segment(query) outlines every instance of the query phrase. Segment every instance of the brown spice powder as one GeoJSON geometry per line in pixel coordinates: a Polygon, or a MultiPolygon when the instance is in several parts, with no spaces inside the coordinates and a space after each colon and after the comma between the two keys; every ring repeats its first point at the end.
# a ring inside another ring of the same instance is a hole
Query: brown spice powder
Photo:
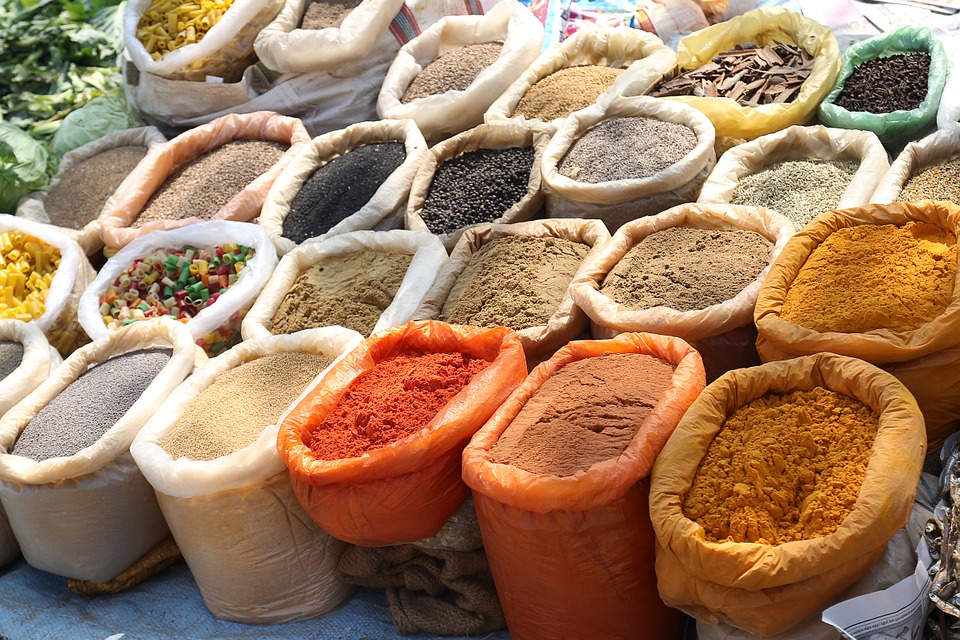
{"type": "Polygon", "coordinates": [[[528,118],[538,118],[545,121],[568,116],[573,112],[587,107],[596,102],[601,93],[609,89],[624,70],[598,65],[585,65],[560,69],[542,78],[529,88],[515,108],[513,116],[522,115],[528,118]]]}
{"type": "Polygon", "coordinates": [[[857,399],[819,387],[806,391],[766,395],[738,408],[726,421],[709,446],[683,503],[683,514],[704,527],[706,539],[715,542],[733,541],[777,545],[792,541],[813,539],[833,533],[853,509],[861,487],[879,423],[879,416],[857,399]]]}

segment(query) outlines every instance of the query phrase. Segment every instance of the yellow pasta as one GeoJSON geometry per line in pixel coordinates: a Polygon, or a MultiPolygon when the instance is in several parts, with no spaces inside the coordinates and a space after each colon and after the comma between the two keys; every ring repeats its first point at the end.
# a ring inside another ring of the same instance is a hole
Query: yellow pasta
{"type": "Polygon", "coordinates": [[[137,28],[137,37],[154,60],[158,60],[171,51],[186,45],[200,42],[206,34],[219,20],[232,4],[232,0],[203,0],[199,2],[188,0],[154,0],[142,15],[137,28]]]}
{"type": "Polygon", "coordinates": [[[11,230],[0,233],[0,318],[9,318],[27,321],[37,318],[45,312],[45,300],[60,260],[59,250],[19,231],[11,230]]]}

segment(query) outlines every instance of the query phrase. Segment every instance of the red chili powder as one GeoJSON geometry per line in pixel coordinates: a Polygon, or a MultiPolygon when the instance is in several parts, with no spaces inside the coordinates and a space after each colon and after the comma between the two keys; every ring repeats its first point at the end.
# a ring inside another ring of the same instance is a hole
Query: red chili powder
{"type": "Polygon", "coordinates": [[[452,397],[467,385],[473,376],[488,366],[491,362],[459,353],[409,353],[379,362],[372,371],[355,381],[334,409],[313,432],[309,445],[318,460],[330,460],[357,457],[368,451],[378,449],[412,434],[424,427],[452,397]]]}

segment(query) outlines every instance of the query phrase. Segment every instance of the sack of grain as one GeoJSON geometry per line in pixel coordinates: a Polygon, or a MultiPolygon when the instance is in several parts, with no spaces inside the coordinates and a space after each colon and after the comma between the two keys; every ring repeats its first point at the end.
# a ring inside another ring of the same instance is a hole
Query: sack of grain
{"type": "Polygon", "coordinates": [[[540,163],[549,138],[525,126],[501,123],[493,125],[481,125],[450,138],[430,148],[414,178],[405,214],[405,229],[437,233],[448,250],[452,250],[465,230],[479,224],[524,222],[531,219],[542,210],[544,200],[541,188],[540,163]],[[507,150],[529,149],[525,152],[511,151],[509,157],[489,151],[486,156],[469,156],[471,164],[447,165],[450,175],[441,170],[445,163],[479,150],[507,150]],[[442,184],[437,180],[438,170],[443,177],[442,184]]]}
{"type": "Polygon", "coordinates": [[[258,223],[267,231],[281,256],[304,241],[381,226],[388,228],[401,226],[393,214],[402,215],[414,177],[422,163],[426,152],[426,142],[413,120],[382,120],[355,124],[320,136],[302,148],[277,178],[266,197],[258,223]]]}
{"type": "Polygon", "coordinates": [[[960,188],[956,179],[956,172],[960,164],[960,126],[935,132],[919,140],[907,144],[882,177],[871,199],[871,203],[884,204],[902,201],[917,201],[926,199],[956,201],[960,200],[960,188]]]}
{"type": "Polygon", "coordinates": [[[154,321],[136,324],[77,350],[31,393],[0,419],[0,443],[5,453],[0,454],[0,500],[26,559],[35,568],[71,578],[98,581],[110,580],[169,534],[151,489],[127,450],[137,433],[167,397],[206,356],[194,345],[190,332],[178,323],[154,321]]]}
{"type": "Polygon", "coordinates": [[[447,263],[447,253],[438,239],[431,234],[400,230],[381,232],[357,231],[302,245],[284,256],[241,324],[244,340],[260,338],[326,326],[342,326],[369,335],[407,323],[416,311],[437,275],[447,263]]]}

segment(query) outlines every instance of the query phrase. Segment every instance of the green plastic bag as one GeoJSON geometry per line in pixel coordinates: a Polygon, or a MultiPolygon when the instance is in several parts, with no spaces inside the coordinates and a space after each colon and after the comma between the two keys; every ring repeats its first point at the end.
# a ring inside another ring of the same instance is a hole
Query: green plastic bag
{"type": "Polygon", "coordinates": [[[819,107],[819,119],[831,127],[872,131],[884,142],[897,142],[912,138],[934,123],[949,69],[949,62],[942,44],[930,29],[917,27],[903,27],[892,32],[880,35],[850,46],[847,50],[836,85],[819,107]],[[862,111],[852,112],[836,105],[835,102],[843,88],[846,80],[858,65],[873,59],[911,52],[927,52],[931,56],[927,95],[919,107],[911,110],[899,110],[883,114],[876,114],[862,111]]]}

